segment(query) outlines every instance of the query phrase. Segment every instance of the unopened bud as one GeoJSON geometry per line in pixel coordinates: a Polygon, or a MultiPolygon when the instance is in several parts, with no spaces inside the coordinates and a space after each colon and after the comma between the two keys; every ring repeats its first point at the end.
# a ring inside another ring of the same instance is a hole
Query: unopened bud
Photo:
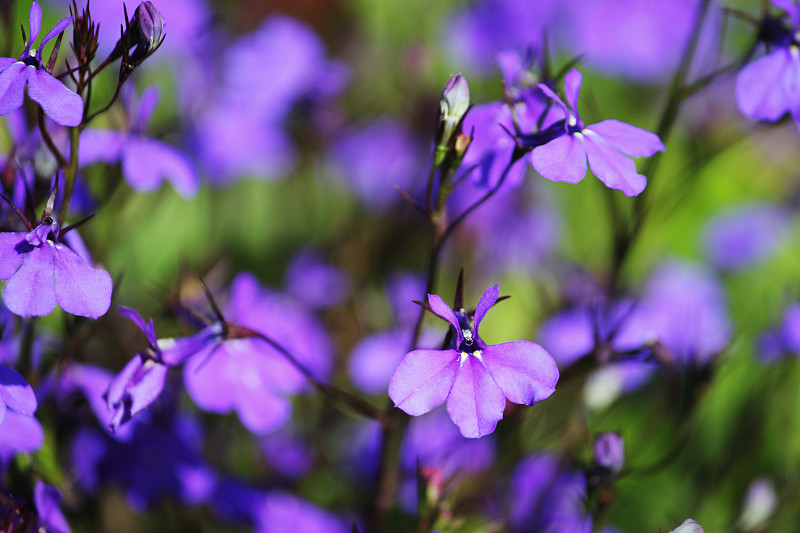
{"type": "Polygon", "coordinates": [[[162,16],[149,0],[140,4],[137,8],[135,12],[133,23],[137,25],[141,36],[139,45],[145,45],[149,50],[159,46],[164,37],[164,21],[162,16]]]}
{"type": "Polygon", "coordinates": [[[437,144],[439,146],[448,146],[454,134],[458,129],[466,114],[470,105],[468,81],[461,75],[455,75],[450,78],[443,91],[440,102],[440,124],[439,128],[440,134],[437,144]]]}
{"type": "Polygon", "coordinates": [[[747,493],[739,520],[741,530],[746,531],[754,531],[759,530],[765,527],[775,512],[778,504],[778,499],[776,491],[774,487],[770,481],[764,478],[759,478],[752,482],[747,493]]]}

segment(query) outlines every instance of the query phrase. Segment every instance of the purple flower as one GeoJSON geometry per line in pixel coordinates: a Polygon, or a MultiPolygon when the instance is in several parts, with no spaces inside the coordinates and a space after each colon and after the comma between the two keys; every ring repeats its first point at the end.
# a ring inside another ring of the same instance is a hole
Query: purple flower
{"type": "Polygon", "coordinates": [[[37,512],[39,516],[39,526],[48,532],[57,533],[70,533],[71,530],[60,508],[62,497],[61,492],[55,487],[47,485],[40,481],[37,481],[34,491],[34,500],[37,512]]]}
{"type": "Polygon", "coordinates": [[[97,318],[105,314],[111,304],[112,282],[110,275],[104,270],[92,268],[79,255],[59,241],[60,224],[47,217],[46,224],[40,224],[29,233],[17,232],[0,234],[0,279],[8,281],[3,290],[5,305],[14,313],[21,316],[41,316],[50,314],[57,303],[66,312],[76,315],[97,318]]]}
{"type": "Polygon", "coordinates": [[[569,107],[545,84],[538,84],[539,88],[559,105],[567,118],[564,125],[564,134],[532,151],[532,162],[535,169],[544,177],[553,181],[563,181],[576,184],[583,179],[587,170],[587,162],[593,173],[609,188],[621,190],[627,196],[636,196],[645,189],[646,177],[638,174],[631,157],[648,157],[665,148],[657,135],[626,123],[611,119],[585,127],[577,111],[578,99],[582,78],[581,72],[573,69],[565,77],[564,84],[566,97],[569,107]]]}
{"type": "Polygon", "coordinates": [[[350,290],[350,282],[346,274],[341,270],[326,262],[321,254],[314,250],[306,250],[295,256],[288,268],[285,281],[288,292],[301,301],[313,308],[326,308],[341,302],[346,297],[350,290]]]}
{"type": "Polygon", "coordinates": [[[71,24],[71,17],[64,18],[45,35],[38,50],[30,48],[38,36],[42,19],[42,12],[38,2],[34,0],[30,8],[29,17],[30,38],[20,59],[0,58],[0,117],[22,106],[24,90],[27,83],[29,97],[40,104],[45,113],[62,126],[78,126],[82,120],[84,103],[81,97],[67,88],[64,84],[46,71],[43,62],[43,49],[48,42],[66,29],[71,24]]]}
{"type": "Polygon", "coordinates": [[[619,434],[611,432],[606,432],[598,435],[595,440],[594,451],[594,455],[597,466],[614,474],[618,474],[622,469],[624,461],[624,443],[619,434]]]}
{"type": "Polygon", "coordinates": [[[37,451],[44,443],[44,432],[40,423],[33,416],[25,416],[9,409],[0,427],[0,466],[6,463],[17,454],[37,451]]]}
{"type": "MultiPolygon", "coordinates": [[[[206,350],[190,358],[184,368],[183,377],[188,393],[201,409],[217,413],[226,413],[235,410],[244,426],[254,433],[263,434],[280,428],[289,418],[291,405],[286,395],[302,391],[307,385],[307,380],[298,369],[289,362],[283,354],[259,338],[236,338],[226,340],[210,356],[206,350]]],[[[317,321],[295,302],[261,288],[254,276],[245,272],[234,279],[231,291],[231,301],[224,315],[233,323],[267,335],[286,348],[318,379],[325,379],[330,371],[330,344],[327,336],[317,321]]]]}
{"type": "Polygon", "coordinates": [[[139,313],[132,309],[120,306],[120,313],[134,321],[145,334],[149,346],[147,352],[134,356],[116,377],[112,379],[104,396],[109,410],[114,413],[109,423],[109,430],[113,432],[120,426],[128,421],[135,415],[153,403],[162,392],[169,367],[178,365],[190,357],[198,353],[208,354],[208,350],[218,346],[222,333],[222,325],[216,322],[191,337],[175,339],[157,339],[152,318],[145,324],[139,313]]]}
{"type": "Polygon", "coordinates": [[[12,368],[0,364],[0,425],[2,425],[9,410],[24,416],[32,416],[37,407],[37,400],[32,388],[27,382],[22,375],[12,368]]]}
{"type": "Polygon", "coordinates": [[[727,270],[737,270],[755,265],[769,257],[786,241],[791,225],[791,215],[780,206],[768,204],[750,204],[750,205],[734,208],[714,217],[706,226],[704,234],[705,249],[712,262],[720,268],[727,270]]]}
{"type": "Polygon", "coordinates": [[[476,438],[493,432],[498,421],[502,419],[507,399],[515,403],[530,405],[548,397],[554,392],[559,373],[554,360],[542,347],[530,341],[518,341],[489,346],[479,337],[479,326],[486,313],[496,302],[498,295],[498,285],[486,289],[480,300],[474,318],[474,329],[470,324],[468,314],[462,309],[455,312],[438,296],[428,294],[428,301],[432,312],[449,323],[454,330],[453,341],[449,350],[414,350],[405,356],[396,369],[389,385],[389,395],[397,407],[411,415],[418,416],[427,413],[447,400],[447,412],[465,437],[476,438]]]}
{"type": "Polygon", "coordinates": [[[132,188],[144,191],[154,191],[159,187],[165,178],[170,180],[175,189],[184,197],[191,197],[198,191],[199,180],[189,159],[173,146],[151,138],[144,134],[158,100],[158,89],[151,87],[144,91],[137,107],[131,92],[125,92],[126,109],[130,122],[127,131],[88,129],[83,132],[79,150],[79,159],[82,167],[100,161],[111,163],[121,160],[123,174],[132,188]]]}
{"type": "MultiPolygon", "coordinates": [[[[792,29],[786,28],[780,25],[771,37],[772,52],[744,67],[738,75],[736,85],[736,98],[740,111],[747,117],[760,120],[775,121],[787,113],[791,115],[800,128],[800,45],[795,34],[800,27],[800,6],[792,0],[773,0],[773,4],[787,12],[790,18],[792,29]]],[[[768,19],[772,22],[779,24],[777,20],[768,19]]]]}

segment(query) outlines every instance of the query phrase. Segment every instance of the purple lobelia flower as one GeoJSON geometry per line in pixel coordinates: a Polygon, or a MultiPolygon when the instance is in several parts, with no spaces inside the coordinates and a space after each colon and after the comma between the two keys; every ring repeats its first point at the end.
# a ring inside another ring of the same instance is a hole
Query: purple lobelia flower
{"type": "Polygon", "coordinates": [[[58,22],[44,37],[38,50],[32,49],[32,45],[38,37],[42,19],[42,11],[37,1],[33,0],[29,14],[30,40],[26,43],[24,52],[18,61],[11,58],[0,58],[0,115],[4,115],[20,107],[23,102],[24,90],[27,83],[29,97],[38,103],[47,115],[62,126],[77,126],[82,122],[84,104],[81,97],[70,90],[50,73],[43,62],[43,50],[46,44],[67,28],[71,22],[71,17],[67,17],[58,22]]]}
{"type": "Polygon", "coordinates": [[[0,279],[8,280],[3,292],[6,307],[19,316],[41,316],[50,314],[57,303],[66,312],[76,315],[97,318],[105,314],[110,304],[112,289],[112,279],[106,271],[90,267],[82,257],[59,241],[60,225],[48,216],[30,232],[0,233],[0,279]]]}
{"type": "Polygon", "coordinates": [[[624,442],[619,434],[611,432],[606,432],[598,435],[595,440],[594,451],[595,462],[600,469],[607,471],[613,474],[618,474],[622,469],[624,461],[624,442]]]}
{"type": "Polygon", "coordinates": [[[771,49],[770,53],[743,68],[738,75],[736,85],[736,98],[740,111],[747,117],[760,120],[776,121],[789,112],[800,128],[800,45],[796,33],[800,27],[800,4],[791,0],[773,0],[773,4],[788,13],[792,27],[787,29],[779,19],[767,18],[762,24],[762,33],[771,49]]]}
{"type": "Polygon", "coordinates": [[[47,485],[41,481],[37,481],[34,491],[34,500],[37,512],[39,516],[39,526],[42,530],[53,533],[70,533],[71,529],[64,516],[60,508],[62,497],[61,492],[55,487],[47,485]]]}
{"type": "Polygon", "coordinates": [[[498,421],[502,419],[507,399],[515,403],[531,405],[550,396],[554,392],[559,372],[554,360],[541,346],[529,341],[518,341],[489,346],[479,337],[479,327],[488,310],[494,305],[498,297],[498,285],[485,290],[475,312],[473,329],[466,310],[453,311],[439,296],[428,294],[428,303],[432,312],[449,323],[454,330],[453,340],[448,350],[415,350],[405,355],[393,374],[389,387],[389,395],[397,407],[414,416],[425,414],[446,401],[449,415],[465,437],[476,438],[492,433],[498,421]]]}
{"type": "Polygon", "coordinates": [[[177,366],[190,357],[200,352],[207,353],[207,349],[212,349],[218,345],[223,332],[222,324],[216,322],[190,337],[175,339],[157,339],[152,317],[146,325],[137,311],[120,305],[120,313],[134,321],[145,334],[148,344],[148,350],[135,356],[131,359],[117,376],[112,379],[105,394],[105,398],[108,409],[114,413],[109,423],[109,430],[113,432],[139,412],[154,402],[163,390],[167,372],[170,366],[177,366]]]}
{"type": "Polygon", "coordinates": [[[646,177],[638,174],[631,157],[647,157],[664,150],[664,146],[657,135],[626,123],[611,119],[588,126],[583,125],[577,110],[579,93],[582,81],[582,74],[573,68],[565,77],[564,83],[567,105],[544,83],[537,86],[561,107],[567,118],[564,124],[564,134],[545,144],[534,148],[532,152],[532,162],[535,169],[544,177],[553,181],[563,181],[576,184],[583,179],[587,170],[587,162],[593,173],[609,188],[621,190],[627,196],[636,196],[645,189],[646,177]]]}
{"type": "Polygon", "coordinates": [[[182,153],[171,145],[148,137],[144,133],[157,104],[159,95],[156,87],[150,87],[143,92],[137,104],[130,90],[124,93],[129,123],[127,131],[88,129],[83,132],[79,150],[79,160],[81,165],[87,165],[100,161],[111,163],[121,161],[123,174],[132,188],[144,191],[155,191],[166,177],[183,197],[191,197],[198,191],[199,179],[189,159],[182,153]]]}

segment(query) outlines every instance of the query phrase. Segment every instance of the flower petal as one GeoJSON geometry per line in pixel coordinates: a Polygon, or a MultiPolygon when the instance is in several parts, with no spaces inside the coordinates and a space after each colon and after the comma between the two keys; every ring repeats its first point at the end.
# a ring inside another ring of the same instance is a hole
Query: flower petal
{"type": "Polygon", "coordinates": [[[29,12],[29,21],[30,37],[27,43],[31,44],[36,41],[41,27],[42,17],[42,11],[37,0],[34,0],[31,5],[29,12]]]}
{"type": "Polygon", "coordinates": [[[25,233],[17,232],[11,233],[0,233],[0,280],[7,280],[18,270],[25,256],[19,252],[18,246],[22,243],[22,249],[29,249],[25,240],[25,233]]]}
{"type": "Polygon", "coordinates": [[[614,119],[610,119],[599,122],[586,128],[597,133],[614,146],[617,150],[630,157],[649,157],[659,151],[664,151],[665,147],[658,136],[654,133],[614,119]]]}
{"type": "Polygon", "coordinates": [[[291,405],[286,398],[275,393],[268,387],[250,388],[246,393],[240,388],[236,411],[243,425],[251,432],[257,434],[263,434],[271,432],[281,427],[289,420],[291,412],[291,405]]]}
{"type": "Polygon", "coordinates": [[[28,94],[30,98],[40,104],[43,110],[49,117],[62,126],[78,126],[82,120],[84,105],[83,99],[60,81],[43,70],[38,70],[34,69],[28,76],[28,94]]]}
{"type": "Polygon", "coordinates": [[[459,358],[458,354],[452,350],[414,350],[405,356],[395,370],[389,385],[388,393],[396,407],[413,416],[417,416],[427,413],[442,404],[447,398],[456,377],[459,358]]]}
{"type": "Polygon", "coordinates": [[[495,345],[489,345],[484,348],[482,357],[485,365],[494,380],[503,392],[506,398],[515,403],[529,405],[549,397],[555,390],[555,386],[559,377],[559,370],[553,358],[538,344],[528,341],[517,341],[495,345]]]}
{"type": "Polygon", "coordinates": [[[82,167],[90,165],[98,162],[113,163],[119,160],[124,141],[125,141],[127,134],[119,131],[96,129],[91,128],[83,131],[81,135],[79,149],[79,162],[82,167]]]}
{"type": "Polygon", "coordinates": [[[55,256],[53,246],[48,243],[25,254],[22,264],[18,271],[10,278],[3,291],[4,299],[7,308],[19,316],[41,316],[49,314],[55,306],[54,266],[55,256]]]}
{"type": "Polygon", "coordinates": [[[785,11],[790,17],[793,26],[796,27],[800,26],[800,6],[796,0],[772,0],[772,4],[776,7],[785,11]]]}
{"type": "Polygon", "coordinates": [[[56,302],[64,311],[76,315],[97,318],[105,314],[110,306],[112,291],[112,278],[105,270],[92,268],[72,250],[62,244],[56,244],[55,249],[55,292],[56,302]]]}
{"type": "Polygon", "coordinates": [[[572,110],[575,117],[579,117],[578,110],[578,104],[579,94],[582,82],[582,74],[577,69],[573,69],[567,73],[564,79],[564,88],[567,101],[572,110]]]}
{"type": "Polygon", "coordinates": [[[503,392],[478,358],[470,355],[466,357],[458,372],[447,400],[447,411],[453,421],[458,427],[464,437],[471,438],[478,438],[493,432],[498,421],[503,417],[506,401],[503,392]]]}
{"type": "Polygon", "coordinates": [[[146,331],[146,325],[143,319],[139,313],[135,309],[125,306],[119,305],[118,310],[121,315],[126,317],[131,320],[144,332],[146,331]]]}
{"type": "Polygon", "coordinates": [[[474,326],[476,337],[478,334],[479,326],[489,309],[495,304],[499,294],[499,285],[495,285],[486,289],[486,290],[481,297],[477,306],[474,317],[474,326]]]}
{"type": "Polygon", "coordinates": [[[458,332],[461,330],[456,316],[452,309],[438,295],[428,294],[428,302],[435,314],[450,323],[451,326],[458,332]]]}
{"type": "Polygon", "coordinates": [[[42,40],[37,55],[41,63],[42,54],[44,47],[51,39],[55,38],[58,34],[62,33],[65,29],[71,25],[72,21],[72,17],[65,17],[58,22],[53,28],[51,28],[42,40]]]}
{"type": "Polygon", "coordinates": [[[0,404],[4,404],[9,408],[24,416],[32,416],[37,408],[37,400],[32,387],[28,383],[22,375],[12,368],[0,365],[0,404]]]}
{"type": "Polygon", "coordinates": [[[557,138],[542,146],[535,148],[532,152],[532,163],[537,172],[544,177],[553,181],[563,181],[574,184],[579,182],[585,177],[587,169],[586,150],[582,133],[570,135],[565,135],[557,138]]]}
{"type": "Polygon", "coordinates": [[[38,450],[43,445],[44,439],[44,432],[41,425],[34,417],[21,415],[12,411],[8,411],[0,433],[0,463],[5,463],[12,457],[19,453],[32,452],[38,450]]]}
{"type": "Polygon", "coordinates": [[[131,187],[138,190],[150,191],[157,190],[164,178],[168,178],[178,193],[185,197],[191,197],[196,193],[199,187],[199,180],[187,157],[179,151],[171,146],[161,142],[143,137],[131,137],[124,149],[122,157],[122,166],[124,174],[131,187]]]}
{"type": "Polygon", "coordinates": [[[24,63],[16,61],[0,72],[0,116],[5,115],[18,108],[22,105],[24,97],[24,88],[28,78],[28,72],[24,63]]]}
{"type": "Polygon", "coordinates": [[[236,373],[236,363],[228,352],[226,343],[224,343],[210,355],[211,348],[202,351],[188,360],[184,367],[183,377],[186,388],[193,401],[203,410],[218,413],[226,413],[234,409],[235,403],[236,388],[240,385],[236,373]]]}
{"type": "Polygon", "coordinates": [[[633,160],[621,153],[608,142],[598,134],[590,130],[585,130],[585,143],[587,156],[591,170],[607,187],[620,190],[627,196],[635,196],[641,193],[646,185],[646,177],[638,174],[633,160]]]}
{"type": "Polygon", "coordinates": [[[543,83],[539,83],[537,86],[545,95],[555,101],[561,108],[564,114],[565,118],[570,116],[570,111],[566,105],[550,87],[543,83]]]}
{"type": "Polygon", "coordinates": [[[780,48],[775,51],[753,62],[741,70],[736,80],[736,97],[740,111],[748,118],[774,121],[780,118],[796,104],[788,99],[790,95],[785,92],[784,87],[786,78],[792,76],[796,70],[792,68],[793,58],[790,51],[784,48],[780,48]]]}
{"type": "Polygon", "coordinates": [[[130,415],[132,417],[155,401],[163,390],[168,369],[167,366],[156,362],[152,360],[147,360],[141,367],[127,387],[127,392],[131,398],[130,415]]]}

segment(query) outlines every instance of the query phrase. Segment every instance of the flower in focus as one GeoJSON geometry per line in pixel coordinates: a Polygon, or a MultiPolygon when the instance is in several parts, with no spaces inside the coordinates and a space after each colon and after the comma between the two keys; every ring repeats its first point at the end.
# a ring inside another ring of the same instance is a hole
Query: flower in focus
{"type": "Polygon", "coordinates": [[[157,105],[159,95],[156,87],[150,87],[143,92],[139,101],[135,103],[131,92],[124,93],[127,112],[130,122],[127,131],[118,131],[94,129],[87,129],[82,133],[79,154],[80,165],[84,166],[100,161],[111,163],[121,161],[123,174],[132,188],[148,192],[156,190],[165,178],[169,180],[178,192],[185,197],[194,196],[199,188],[199,179],[189,159],[183,154],[172,146],[146,136],[144,132],[157,105]]]}
{"type": "Polygon", "coordinates": [[[105,314],[110,304],[112,289],[111,276],[104,270],[92,268],[75,252],[59,241],[60,224],[47,216],[44,222],[28,233],[14,232],[0,234],[0,279],[8,280],[3,292],[6,307],[18,316],[41,316],[50,314],[57,303],[66,312],[76,315],[97,318],[105,314]]]}
{"type": "Polygon", "coordinates": [[[658,135],[612,118],[586,127],[581,120],[577,108],[582,76],[580,72],[574,69],[565,76],[564,85],[568,107],[547,85],[539,83],[538,87],[561,107],[567,119],[564,124],[564,133],[546,144],[534,148],[532,152],[532,162],[535,169],[544,177],[553,181],[563,181],[574,184],[582,180],[587,172],[587,162],[592,171],[607,187],[620,190],[627,196],[636,196],[645,189],[646,177],[638,174],[632,157],[648,157],[665,149],[658,135]]]}
{"type": "Polygon", "coordinates": [[[42,19],[42,11],[37,1],[33,0],[29,14],[29,26],[31,35],[19,60],[11,58],[0,58],[0,116],[5,115],[21,106],[23,102],[24,90],[27,83],[29,97],[40,104],[45,114],[62,126],[77,126],[82,122],[84,102],[81,97],[70,90],[50,73],[43,62],[43,50],[45,45],[68,27],[71,22],[71,17],[67,17],[58,22],[44,37],[38,50],[30,48],[38,37],[42,19]]]}
{"type": "Polygon", "coordinates": [[[462,309],[454,311],[438,296],[428,294],[428,302],[432,312],[449,323],[455,332],[449,350],[414,350],[406,355],[395,370],[389,386],[389,395],[397,407],[414,416],[425,414],[446,401],[449,415],[465,437],[476,438],[492,433],[498,421],[502,419],[507,399],[514,403],[531,405],[550,396],[554,392],[559,372],[554,360],[541,346],[529,341],[518,341],[489,346],[479,337],[479,326],[486,313],[495,303],[498,297],[498,285],[484,291],[475,312],[473,329],[466,311],[462,309]]]}
{"type": "Polygon", "coordinates": [[[769,18],[763,21],[761,34],[770,48],[770,53],[748,65],[740,71],[736,83],[736,98],[740,111],[747,117],[760,120],[776,121],[789,112],[800,128],[800,44],[795,33],[800,27],[800,4],[791,0],[773,0],[773,4],[786,12],[790,17],[791,28],[787,28],[779,19],[769,18]]]}

